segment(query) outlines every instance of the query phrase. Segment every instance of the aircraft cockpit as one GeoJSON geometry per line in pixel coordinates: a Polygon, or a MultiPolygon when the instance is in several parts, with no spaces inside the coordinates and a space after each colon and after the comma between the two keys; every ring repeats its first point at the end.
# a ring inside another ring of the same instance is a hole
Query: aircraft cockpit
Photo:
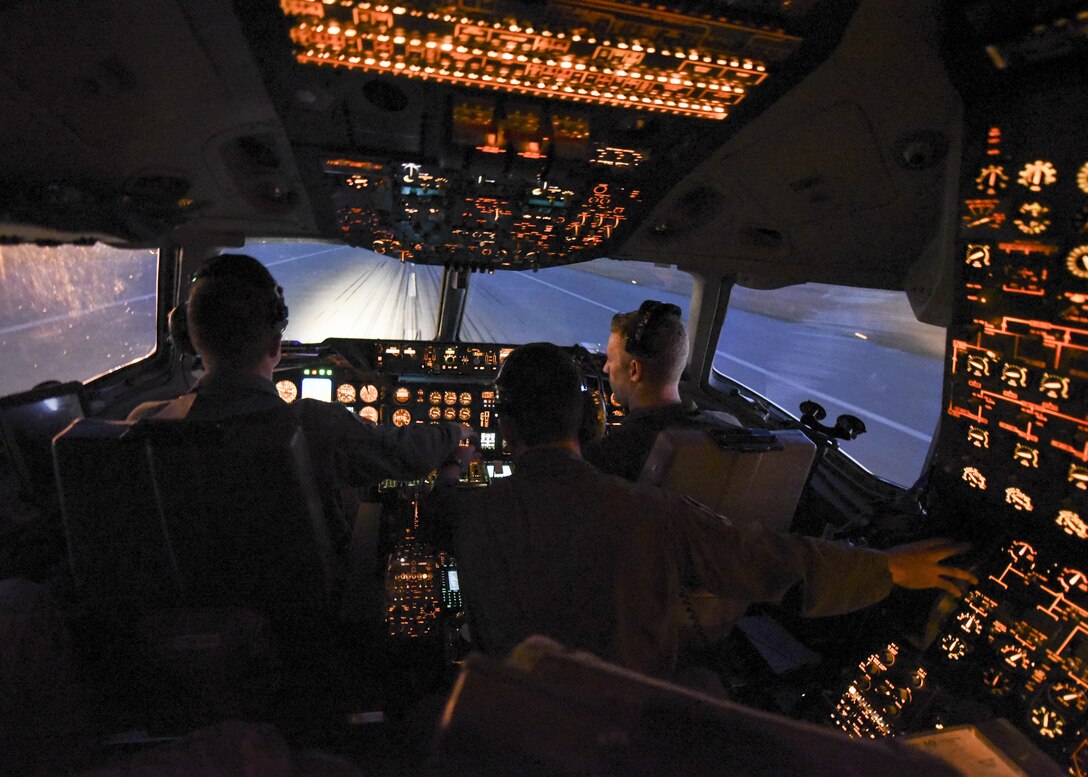
{"type": "MultiPolygon", "coordinates": [[[[653,298],[680,308],[691,350],[680,393],[728,427],[675,475],[786,531],[877,548],[934,535],[971,543],[964,561],[980,580],[959,598],[904,591],[862,612],[809,622],[787,607],[756,607],[711,645],[692,603],[689,624],[729,698],[761,712],[818,725],[832,740],[893,741],[946,759],[967,774],[1088,775],[1088,145],[1085,141],[1088,6],[1067,0],[1011,6],[992,0],[681,0],[655,4],[602,1],[110,0],[96,4],[18,0],[0,6],[0,612],[29,613],[54,636],[15,641],[23,668],[0,676],[23,706],[0,705],[0,739],[26,743],[4,773],[78,772],[224,718],[277,712],[251,702],[274,685],[287,744],[397,771],[419,765],[431,737],[412,723],[442,719],[447,739],[474,711],[439,705],[456,685],[463,700],[478,689],[457,558],[427,543],[419,505],[432,480],[387,481],[336,496],[349,528],[338,579],[316,516],[327,510],[293,426],[268,421],[280,445],[265,476],[282,485],[283,528],[322,619],[295,600],[282,620],[251,618],[235,599],[179,616],[189,586],[235,547],[203,548],[180,528],[216,501],[164,482],[175,471],[204,486],[209,468],[253,459],[249,432],[207,431],[183,440],[167,423],[127,424],[132,408],[189,392],[205,365],[171,341],[169,319],[205,260],[223,251],[249,254],[270,270],[291,309],[273,382],[283,404],[312,400],[342,406],[367,423],[399,428],[457,423],[472,428],[477,455],[460,487],[486,488],[518,467],[498,424],[494,376],[518,344],[553,341],[574,358],[606,435],[628,417],[604,370],[611,319],[653,298]],[[249,657],[227,667],[179,660],[202,650],[249,657]],[[46,664],[47,645],[65,645],[59,670],[46,664]],[[132,619],[148,596],[160,605],[132,619]]],[[[521,743],[555,773],[578,773],[571,761],[521,743]]],[[[494,769],[506,743],[483,739],[473,754],[494,769]]],[[[238,537],[266,502],[242,500],[238,537]]],[[[447,751],[451,771],[482,772],[447,751]]],[[[253,568],[285,563],[279,547],[253,568]]]]}

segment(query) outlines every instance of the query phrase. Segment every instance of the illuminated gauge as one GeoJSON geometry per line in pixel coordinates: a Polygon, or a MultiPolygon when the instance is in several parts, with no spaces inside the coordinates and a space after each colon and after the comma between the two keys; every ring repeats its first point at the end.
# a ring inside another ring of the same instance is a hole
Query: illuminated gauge
{"type": "Polygon", "coordinates": [[[377,402],[378,396],[378,390],[376,386],[369,384],[360,387],[359,392],[359,397],[362,402],[369,403],[377,402]]]}
{"type": "Polygon", "coordinates": [[[1088,245],[1082,245],[1074,248],[1066,257],[1066,265],[1069,272],[1078,278],[1088,279],[1088,245]]]}
{"type": "Polygon", "coordinates": [[[1031,191],[1038,192],[1045,186],[1054,184],[1057,179],[1057,170],[1049,161],[1037,160],[1025,165],[1018,175],[1018,183],[1026,187],[1031,191]]]}
{"type": "Polygon", "coordinates": [[[977,189],[989,195],[993,195],[1007,186],[1008,177],[1005,173],[1004,166],[992,164],[982,167],[979,174],[976,178],[977,189]]]}
{"type": "Polygon", "coordinates": [[[1085,688],[1065,682],[1058,682],[1050,686],[1047,693],[1048,697],[1058,708],[1073,709],[1082,712],[1088,705],[1085,688]]]}
{"type": "Polygon", "coordinates": [[[1088,468],[1075,464],[1071,464],[1067,476],[1067,482],[1072,484],[1078,489],[1083,491],[1088,489],[1088,468]]]}
{"type": "Polygon", "coordinates": [[[1077,186],[1088,195],[1088,162],[1086,162],[1078,171],[1076,178],[1077,186]]]}
{"type": "Polygon", "coordinates": [[[1049,398],[1054,399],[1069,399],[1069,378],[1063,376],[1044,373],[1040,382],[1039,391],[1049,398]]]}
{"type": "Polygon", "coordinates": [[[967,371],[971,374],[977,377],[982,377],[989,376],[990,372],[990,363],[988,359],[980,355],[969,354],[966,361],[967,371]]]}
{"type": "Polygon", "coordinates": [[[617,400],[614,393],[610,393],[609,397],[609,401],[612,406],[617,408],[622,407],[622,403],[617,400]]]}
{"type": "Polygon", "coordinates": [[[405,387],[397,387],[394,393],[394,400],[400,404],[407,404],[411,398],[411,391],[405,387]]]}
{"type": "Polygon", "coordinates": [[[1019,669],[1028,669],[1033,663],[1030,658],[1027,649],[1018,644],[1010,644],[1002,647],[999,652],[1004,663],[1011,667],[1019,669]]]}
{"type": "Polygon", "coordinates": [[[1064,732],[1065,721],[1059,713],[1046,705],[1041,705],[1032,709],[1030,719],[1038,732],[1043,738],[1055,739],[1061,736],[1064,732]]]}
{"type": "Polygon", "coordinates": [[[991,263],[990,246],[983,244],[969,244],[967,248],[966,257],[966,264],[973,268],[978,269],[989,266],[991,263]]]}
{"type": "Polygon", "coordinates": [[[1023,388],[1027,386],[1028,376],[1028,372],[1027,368],[1019,365],[1012,365],[1006,364],[1002,366],[1001,380],[1012,388],[1023,388]]]}
{"type": "Polygon", "coordinates": [[[966,611],[959,614],[956,619],[961,630],[968,634],[977,635],[982,632],[983,624],[982,620],[976,611],[966,611]]]}
{"type": "Polygon", "coordinates": [[[411,412],[406,409],[402,408],[395,411],[392,416],[392,421],[395,426],[402,427],[410,425],[412,422],[411,412]]]}
{"type": "Polygon", "coordinates": [[[1078,513],[1068,510],[1061,510],[1054,522],[1068,535],[1084,540],[1088,540],[1088,523],[1082,519],[1078,513]]]}
{"type": "Polygon", "coordinates": [[[1077,590],[1084,592],[1088,592],[1088,583],[1084,572],[1070,568],[1064,568],[1058,577],[1058,581],[1062,588],[1067,592],[1077,590]]]}
{"type": "Polygon", "coordinates": [[[459,401],[461,405],[467,406],[471,404],[473,400],[472,394],[467,391],[460,393],[459,397],[459,401]]]}
{"type": "Polygon", "coordinates": [[[294,382],[287,380],[281,380],[276,383],[275,387],[281,399],[288,403],[294,402],[298,395],[298,389],[294,382]]]}
{"type": "Polygon", "coordinates": [[[1005,489],[1005,502],[1013,507],[1016,511],[1032,512],[1034,508],[1032,497],[1020,489],[1015,487],[1010,487],[1005,489]]]}
{"type": "Polygon", "coordinates": [[[1028,468],[1038,468],[1039,464],[1039,451],[1029,446],[1017,443],[1013,453],[1013,460],[1022,466],[1028,468]]]}
{"type": "Polygon", "coordinates": [[[967,439],[973,446],[983,448],[989,448],[989,436],[988,431],[972,425],[968,430],[967,439]]]}
{"type": "Polygon", "coordinates": [[[457,402],[457,392],[453,391],[448,391],[444,393],[443,398],[446,405],[455,405],[457,402]]]}
{"type": "Polygon", "coordinates": [[[966,642],[958,636],[954,635],[946,635],[941,641],[940,646],[949,660],[953,661],[957,661],[964,657],[967,653],[969,648],[966,642]]]}
{"type": "Polygon", "coordinates": [[[440,405],[442,401],[442,393],[439,391],[433,391],[429,393],[428,398],[429,403],[433,405],[440,405]]]}
{"type": "Polygon", "coordinates": [[[435,406],[431,406],[433,407],[428,408],[428,417],[432,420],[440,420],[442,416],[442,408],[435,406]]]}
{"type": "Polygon", "coordinates": [[[471,408],[461,408],[458,412],[458,419],[464,422],[468,422],[472,418],[472,413],[471,408]]]}
{"type": "Polygon", "coordinates": [[[379,417],[377,409],[371,406],[365,406],[360,409],[359,414],[361,417],[374,423],[377,423],[379,417]]]}
{"type": "Polygon", "coordinates": [[[994,667],[987,667],[982,674],[982,680],[983,684],[990,693],[995,696],[1005,696],[1012,688],[1012,681],[1002,670],[994,667]]]}
{"type": "Polygon", "coordinates": [[[457,414],[457,410],[452,407],[446,407],[443,412],[443,417],[447,420],[451,421],[456,420],[457,414]]]}
{"type": "Polygon", "coordinates": [[[353,385],[345,383],[337,387],[336,392],[337,399],[342,403],[347,404],[353,403],[356,398],[356,390],[353,385]]]}

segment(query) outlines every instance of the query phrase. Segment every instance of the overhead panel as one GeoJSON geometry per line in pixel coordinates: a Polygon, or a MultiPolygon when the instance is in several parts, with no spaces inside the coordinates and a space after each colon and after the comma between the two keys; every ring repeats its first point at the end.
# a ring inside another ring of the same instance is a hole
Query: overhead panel
{"type": "Polygon", "coordinates": [[[770,77],[772,67],[791,55],[802,41],[771,24],[733,21],[703,8],[636,7],[609,2],[568,3],[326,2],[283,0],[280,7],[290,22],[294,58],[302,70],[330,68],[354,79],[369,100],[387,113],[389,132],[406,133],[406,117],[419,116],[416,148],[370,141],[381,125],[367,129],[353,151],[338,150],[321,158],[322,171],[333,181],[333,199],[343,240],[408,261],[478,269],[530,269],[603,257],[644,214],[685,151],[701,135],[721,123],[770,77]],[[426,85],[426,102],[416,99],[426,85]]]}

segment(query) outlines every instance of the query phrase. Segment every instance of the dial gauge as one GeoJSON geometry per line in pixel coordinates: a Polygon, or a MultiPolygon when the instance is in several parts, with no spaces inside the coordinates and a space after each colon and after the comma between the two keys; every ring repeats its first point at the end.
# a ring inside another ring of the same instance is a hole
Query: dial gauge
{"type": "Polygon", "coordinates": [[[356,388],[351,384],[345,383],[337,387],[336,392],[337,399],[342,403],[347,404],[353,403],[356,398],[356,388]]]}
{"type": "Polygon", "coordinates": [[[442,416],[442,408],[435,406],[433,406],[428,409],[428,417],[433,420],[440,420],[442,416]]]}
{"type": "Polygon", "coordinates": [[[294,382],[287,380],[281,380],[276,383],[275,387],[281,399],[288,403],[294,402],[298,395],[298,389],[294,382]]]}
{"type": "Polygon", "coordinates": [[[443,398],[446,405],[455,405],[457,402],[457,392],[453,391],[446,391],[443,398]]]}
{"type": "Polygon", "coordinates": [[[989,245],[981,244],[971,244],[967,246],[966,259],[966,264],[977,270],[991,265],[991,253],[989,245]]]}
{"type": "Polygon", "coordinates": [[[1021,669],[1027,669],[1033,664],[1026,648],[1018,644],[1010,644],[1002,647],[999,652],[1005,664],[1011,667],[1021,669]]]}
{"type": "Polygon", "coordinates": [[[1082,712],[1086,706],[1086,695],[1088,691],[1085,687],[1067,682],[1059,682],[1052,685],[1048,690],[1048,698],[1059,708],[1075,709],[1082,712]]]}
{"type": "Polygon", "coordinates": [[[1012,681],[1002,670],[992,667],[987,667],[982,674],[982,682],[989,692],[995,696],[1004,696],[1012,689],[1012,681]]]}
{"type": "Polygon", "coordinates": [[[1080,168],[1076,176],[1076,181],[1079,188],[1088,195],[1088,162],[1085,162],[1080,168]]]}
{"type": "Polygon", "coordinates": [[[968,644],[961,638],[954,635],[947,635],[942,640],[940,645],[949,660],[953,661],[957,661],[963,657],[968,652],[968,644]]]}
{"type": "Polygon", "coordinates": [[[1049,161],[1037,160],[1025,165],[1018,174],[1018,183],[1026,187],[1031,191],[1036,192],[1041,191],[1042,187],[1054,184],[1057,179],[1057,170],[1049,161]]]}
{"type": "Polygon", "coordinates": [[[981,633],[983,626],[982,621],[977,612],[971,611],[966,611],[958,615],[956,619],[961,629],[968,634],[977,635],[981,633]]]}
{"type": "Polygon", "coordinates": [[[459,398],[460,404],[466,406],[471,405],[473,398],[471,392],[465,391],[460,393],[459,398]]]}
{"type": "Polygon", "coordinates": [[[440,405],[442,401],[442,393],[439,391],[431,391],[428,396],[429,404],[436,405],[440,405]]]}
{"type": "Polygon", "coordinates": [[[1065,722],[1062,716],[1056,711],[1045,705],[1041,705],[1032,709],[1030,718],[1040,735],[1049,739],[1055,739],[1063,735],[1065,722]]]}
{"type": "Polygon", "coordinates": [[[458,417],[460,421],[467,422],[471,420],[472,414],[471,408],[463,407],[458,412],[458,417]]]}
{"type": "Polygon", "coordinates": [[[447,420],[452,421],[456,419],[457,412],[455,408],[451,407],[446,407],[443,412],[443,417],[447,420]]]}
{"type": "Polygon", "coordinates": [[[1066,264],[1068,271],[1077,277],[1081,278],[1088,279],[1088,245],[1082,245],[1074,248],[1066,257],[1066,264]]]}
{"type": "Polygon", "coordinates": [[[402,387],[397,387],[394,393],[394,400],[400,404],[406,404],[410,401],[411,395],[411,391],[406,387],[400,386],[402,387]]]}
{"type": "Polygon", "coordinates": [[[378,397],[378,390],[376,386],[369,384],[360,387],[359,392],[359,397],[363,402],[370,403],[377,401],[378,397]]]}
{"type": "Polygon", "coordinates": [[[395,426],[402,427],[410,425],[412,422],[411,412],[403,408],[395,410],[392,416],[392,421],[395,426]]]}
{"type": "Polygon", "coordinates": [[[360,409],[359,414],[361,417],[374,423],[378,423],[378,412],[376,408],[371,406],[365,406],[360,409]]]}

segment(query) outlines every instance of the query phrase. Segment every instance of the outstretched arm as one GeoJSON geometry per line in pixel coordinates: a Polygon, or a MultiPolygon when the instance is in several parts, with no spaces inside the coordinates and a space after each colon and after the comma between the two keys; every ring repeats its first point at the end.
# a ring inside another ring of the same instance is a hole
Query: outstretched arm
{"type": "Polygon", "coordinates": [[[946,559],[964,552],[970,547],[966,544],[958,544],[943,538],[932,538],[887,549],[888,563],[894,584],[909,589],[941,588],[958,597],[962,592],[955,581],[966,581],[973,585],[979,581],[970,571],[940,564],[946,559]]]}

